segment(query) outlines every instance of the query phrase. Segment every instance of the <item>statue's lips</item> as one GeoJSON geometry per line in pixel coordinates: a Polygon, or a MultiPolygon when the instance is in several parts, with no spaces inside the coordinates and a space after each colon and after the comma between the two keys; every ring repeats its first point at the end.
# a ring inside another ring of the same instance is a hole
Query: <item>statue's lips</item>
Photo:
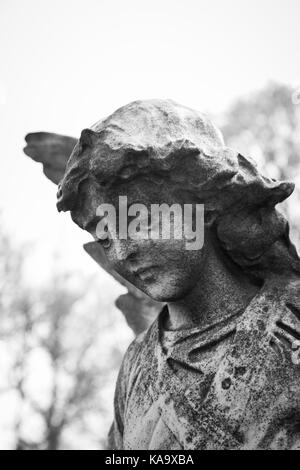
{"type": "Polygon", "coordinates": [[[152,265],[151,266],[143,267],[141,267],[135,270],[133,270],[134,275],[139,277],[142,280],[144,280],[154,275],[158,266],[152,265]]]}

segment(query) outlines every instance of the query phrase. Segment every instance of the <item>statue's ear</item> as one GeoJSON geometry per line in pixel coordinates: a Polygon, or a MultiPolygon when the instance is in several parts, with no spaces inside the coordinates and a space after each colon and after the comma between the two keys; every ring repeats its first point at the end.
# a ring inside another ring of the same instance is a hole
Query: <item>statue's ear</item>
{"type": "Polygon", "coordinates": [[[43,169],[44,173],[53,183],[58,184],[64,175],[67,162],[77,142],[76,138],[61,135],[53,133],[41,132],[29,133],[25,138],[27,145],[24,149],[24,153],[34,160],[43,164],[43,169]]]}

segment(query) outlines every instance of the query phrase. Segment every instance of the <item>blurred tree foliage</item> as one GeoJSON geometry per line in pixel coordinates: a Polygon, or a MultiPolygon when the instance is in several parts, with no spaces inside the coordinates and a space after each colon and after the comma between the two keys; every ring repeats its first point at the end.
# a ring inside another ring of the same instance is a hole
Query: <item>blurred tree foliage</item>
{"type": "Polygon", "coordinates": [[[53,450],[83,447],[88,448],[104,448],[107,428],[111,420],[111,411],[109,405],[102,395],[108,384],[114,384],[115,375],[121,360],[121,352],[118,344],[110,343],[105,344],[106,339],[111,337],[114,318],[111,311],[113,306],[103,305],[103,300],[96,295],[92,298],[86,294],[99,289],[89,280],[80,280],[80,287],[76,277],[64,274],[55,274],[45,289],[30,290],[24,283],[23,270],[24,250],[21,251],[12,246],[7,236],[0,234],[0,267],[1,271],[0,310],[0,355],[2,355],[0,385],[0,401],[5,395],[8,399],[12,420],[9,431],[13,437],[15,450],[53,450]],[[106,315],[101,315],[101,305],[106,315]]]}
{"type": "Polygon", "coordinates": [[[236,149],[241,153],[252,157],[268,177],[296,182],[296,188],[294,193],[287,202],[281,205],[290,222],[294,242],[300,247],[300,212],[299,208],[300,202],[300,106],[293,97],[295,96],[295,90],[287,85],[275,83],[269,83],[266,87],[250,95],[237,100],[224,115],[221,124],[227,145],[236,149]]]}

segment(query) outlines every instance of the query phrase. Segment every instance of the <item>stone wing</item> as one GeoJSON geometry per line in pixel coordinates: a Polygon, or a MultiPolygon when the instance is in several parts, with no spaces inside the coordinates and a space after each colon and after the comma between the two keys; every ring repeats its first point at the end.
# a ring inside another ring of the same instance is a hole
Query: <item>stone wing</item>
{"type": "Polygon", "coordinates": [[[44,173],[53,183],[58,184],[64,174],[67,162],[77,141],[76,138],[53,133],[43,132],[29,133],[25,138],[27,144],[24,149],[24,153],[35,161],[43,164],[43,169],[44,173]]]}

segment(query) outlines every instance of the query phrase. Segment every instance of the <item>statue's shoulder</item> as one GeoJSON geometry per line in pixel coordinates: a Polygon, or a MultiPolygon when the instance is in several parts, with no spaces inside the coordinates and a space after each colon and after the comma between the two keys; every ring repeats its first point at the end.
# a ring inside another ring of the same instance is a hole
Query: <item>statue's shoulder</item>
{"type": "Polygon", "coordinates": [[[268,318],[267,327],[267,333],[270,339],[269,344],[271,348],[276,354],[278,359],[276,367],[281,368],[290,368],[297,373],[298,378],[300,378],[300,288],[300,277],[287,280],[273,289],[269,299],[271,313],[268,318]]]}
{"type": "Polygon", "coordinates": [[[128,397],[131,395],[138,378],[142,372],[147,375],[147,370],[152,367],[154,360],[155,343],[158,339],[157,330],[157,321],[155,320],[153,324],[145,331],[141,333],[132,341],[124,355],[117,382],[116,392],[116,396],[123,397],[128,397]]]}
{"type": "MultiPolygon", "coordinates": [[[[300,278],[285,279],[278,277],[267,282],[261,291],[253,300],[247,309],[238,326],[232,350],[229,355],[232,363],[238,371],[241,366],[243,370],[246,366],[256,375],[268,376],[270,380],[275,381],[277,377],[283,384],[295,380],[299,382],[300,376],[300,278]]],[[[258,380],[257,384],[263,382],[258,380]]]]}
{"type": "Polygon", "coordinates": [[[289,448],[296,439],[297,435],[294,423],[300,419],[300,279],[289,279],[285,282],[278,279],[278,285],[274,284],[270,290],[266,290],[263,296],[265,298],[268,309],[263,306],[256,322],[257,328],[251,338],[256,345],[251,359],[252,371],[250,383],[246,385],[246,389],[242,389],[242,394],[247,395],[248,385],[250,396],[244,425],[254,427],[256,436],[252,438],[265,448],[277,448],[279,444],[279,439],[283,438],[283,448],[289,448]],[[264,323],[263,319],[265,314],[267,318],[264,323]]]}
{"type": "Polygon", "coordinates": [[[134,373],[135,370],[140,369],[141,365],[145,365],[150,363],[151,359],[154,354],[155,346],[158,340],[158,319],[156,319],[145,331],[136,336],[129,346],[125,354],[123,361],[123,367],[126,371],[126,376],[130,373],[134,373]]]}
{"type": "Polygon", "coordinates": [[[296,306],[300,307],[300,277],[299,277],[288,280],[286,283],[285,294],[285,298],[289,301],[290,299],[290,302],[295,303],[296,306]]]}
{"type": "Polygon", "coordinates": [[[278,286],[278,289],[275,301],[275,303],[277,299],[277,307],[274,320],[278,323],[282,321],[287,321],[290,326],[292,326],[298,330],[299,328],[299,337],[300,335],[300,278],[293,278],[285,281],[282,286],[278,286]]]}
{"type": "Polygon", "coordinates": [[[148,331],[145,331],[136,336],[136,337],[130,344],[125,354],[124,359],[128,367],[131,367],[132,363],[136,361],[140,355],[140,354],[142,350],[145,345],[145,339],[147,332],[148,331]]]}

